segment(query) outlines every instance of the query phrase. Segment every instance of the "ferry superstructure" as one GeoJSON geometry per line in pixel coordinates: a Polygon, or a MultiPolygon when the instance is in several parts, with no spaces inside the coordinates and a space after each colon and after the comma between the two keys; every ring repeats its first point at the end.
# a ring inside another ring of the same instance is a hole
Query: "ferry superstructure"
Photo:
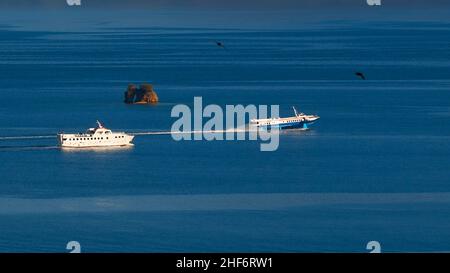
{"type": "Polygon", "coordinates": [[[109,129],[105,128],[98,120],[96,128],[89,128],[85,133],[73,134],[67,134],[61,133],[57,135],[59,146],[67,148],[78,148],[97,147],[120,146],[126,146],[133,145],[132,142],[135,136],[127,134],[123,132],[113,132],[109,129]]]}
{"type": "Polygon", "coordinates": [[[279,129],[292,129],[297,128],[308,129],[309,125],[311,125],[317,121],[320,117],[316,115],[309,115],[302,113],[298,113],[294,106],[293,108],[292,106],[295,116],[291,117],[281,118],[257,119],[250,120],[250,125],[258,127],[269,128],[277,127],[279,129]]]}

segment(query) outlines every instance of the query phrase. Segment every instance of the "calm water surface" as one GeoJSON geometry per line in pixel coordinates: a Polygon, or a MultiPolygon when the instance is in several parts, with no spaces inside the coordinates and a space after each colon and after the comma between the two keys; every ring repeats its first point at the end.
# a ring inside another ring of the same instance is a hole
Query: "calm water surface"
{"type": "Polygon", "coordinates": [[[134,147],[126,149],[65,151],[56,148],[56,138],[11,140],[0,138],[0,251],[65,252],[65,244],[71,240],[80,241],[84,252],[155,252],[264,251],[301,252],[305,251],[366,252],[365,245],[370,240],[381,241],[383,251],[450,251],[450,50],[450,25],[430,23],[382,23],[366,24],[319,25],[310,29],[284,31],[136,28],[99,29],[88,32],[53,32],[22,30],[6,27],[0,28],[0,136],[48,136],[60,132],[83,131],[100,119],[111,129],[132,132],[167,131],[175,120],[169,116],[173,106],[180,103],[192,105],[194,96],[202,96],[204,104],[279,104],[282,116],[290,115],[292,104],[307,113],[319,114],[322,119],[308,132],[281,132],[279,149],[274,152],[259,152],[259,141],[173,141],[170,135],[136,136],[134,147]],[[132,106],[122,103],[124,89],[130,83],[152,82],[162,102],[156,106],[132,106]],[[362,81],[354,76],[354,71],[364,71],[368,80],[362,81]],[[226,42],[226,50],[214,46],[214,39],[226,42]]]}

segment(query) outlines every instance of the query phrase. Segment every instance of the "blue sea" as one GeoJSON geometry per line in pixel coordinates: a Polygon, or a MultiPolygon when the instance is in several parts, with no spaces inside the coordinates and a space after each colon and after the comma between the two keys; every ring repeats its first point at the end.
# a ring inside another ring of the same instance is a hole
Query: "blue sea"
{"type": "Polygon", "coordinates": [[[4,25],[0,29],[0,252],[65,252],[68,241],[79,241],[83,252],[367,252],[366,243],[378,240],[383,252],[435,252],[450,251],[450,38],[450,23],[400,21],[370,22],[339,21],[318,23],[292,29],[279,29],[195,27],[105,27],[100,24],[87,30],[67,31],[4,25]],[[193,105],[194,96],[202,96],[204,104],[280,105],[280,116],[290,116],[292,105],[307,113],[321,115],[321,120],[308,131],[282,131],[279,150],[261,153],[259,141],[174,141],[170,135],[136,135],[133,148],[69,151],[56,148],[56,133],[61,132],[78,132],[94,126],[97,119],[113,130],[132,132],[168,132],[175,120],[170,114],[173,107],[179,104],[193,105]],[[123,104],[123,93],[129,83],[145,83],[152,83],[162,102],[153,106],[123,104]],[[367,79],[363,81],[353,74],[362,70],[367,79]],[[216,39],[225,43],[225,49],[215,46],[216,39]]]}

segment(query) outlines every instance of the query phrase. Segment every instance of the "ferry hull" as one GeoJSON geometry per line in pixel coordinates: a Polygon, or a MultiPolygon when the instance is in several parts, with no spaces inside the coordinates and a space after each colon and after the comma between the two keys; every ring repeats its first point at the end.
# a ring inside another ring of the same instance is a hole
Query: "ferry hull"
{"type": "Polygon", "coordinates": [[[310,126],[316,122],[295,122],[297,123],[279,124],[263,125],[259,125],[256,127],[263,128],[268,128],[266,129],[274,128],[278,128],[279,130],[290,129],[309,129],[310,126]]]}

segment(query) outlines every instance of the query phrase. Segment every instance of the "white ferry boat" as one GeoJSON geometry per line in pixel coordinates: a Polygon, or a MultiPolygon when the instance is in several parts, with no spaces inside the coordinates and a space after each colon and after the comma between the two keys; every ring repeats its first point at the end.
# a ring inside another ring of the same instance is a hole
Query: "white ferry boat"
{"type": "Polygon", "coordinates": [[[316,122],[320,117],[316,115],[307,115],[303,113],[298,113],[294,106],[293,108],[295,116],[291,117],[281,118],[257,119],[250,120],[250,125],[258,127],[269,128],[277,127],[279,129],[292,129],[297,128],[308,129],[308,126],[316,122]]]}
{"type": "Polygon", "coordinates": [[[128,146],[133,144],[131,143],[134,137],[133,135],[129,135],[123,132],[113,132],[109,129],[105,128],[98,120],[97,122],[98,126],[95,128],[89,128],[85,133],[73,134],[67,134],[61,133],[57,135],[59,144],[61,147],[76,148],[97,147],[120,146],[128,146]]]}

